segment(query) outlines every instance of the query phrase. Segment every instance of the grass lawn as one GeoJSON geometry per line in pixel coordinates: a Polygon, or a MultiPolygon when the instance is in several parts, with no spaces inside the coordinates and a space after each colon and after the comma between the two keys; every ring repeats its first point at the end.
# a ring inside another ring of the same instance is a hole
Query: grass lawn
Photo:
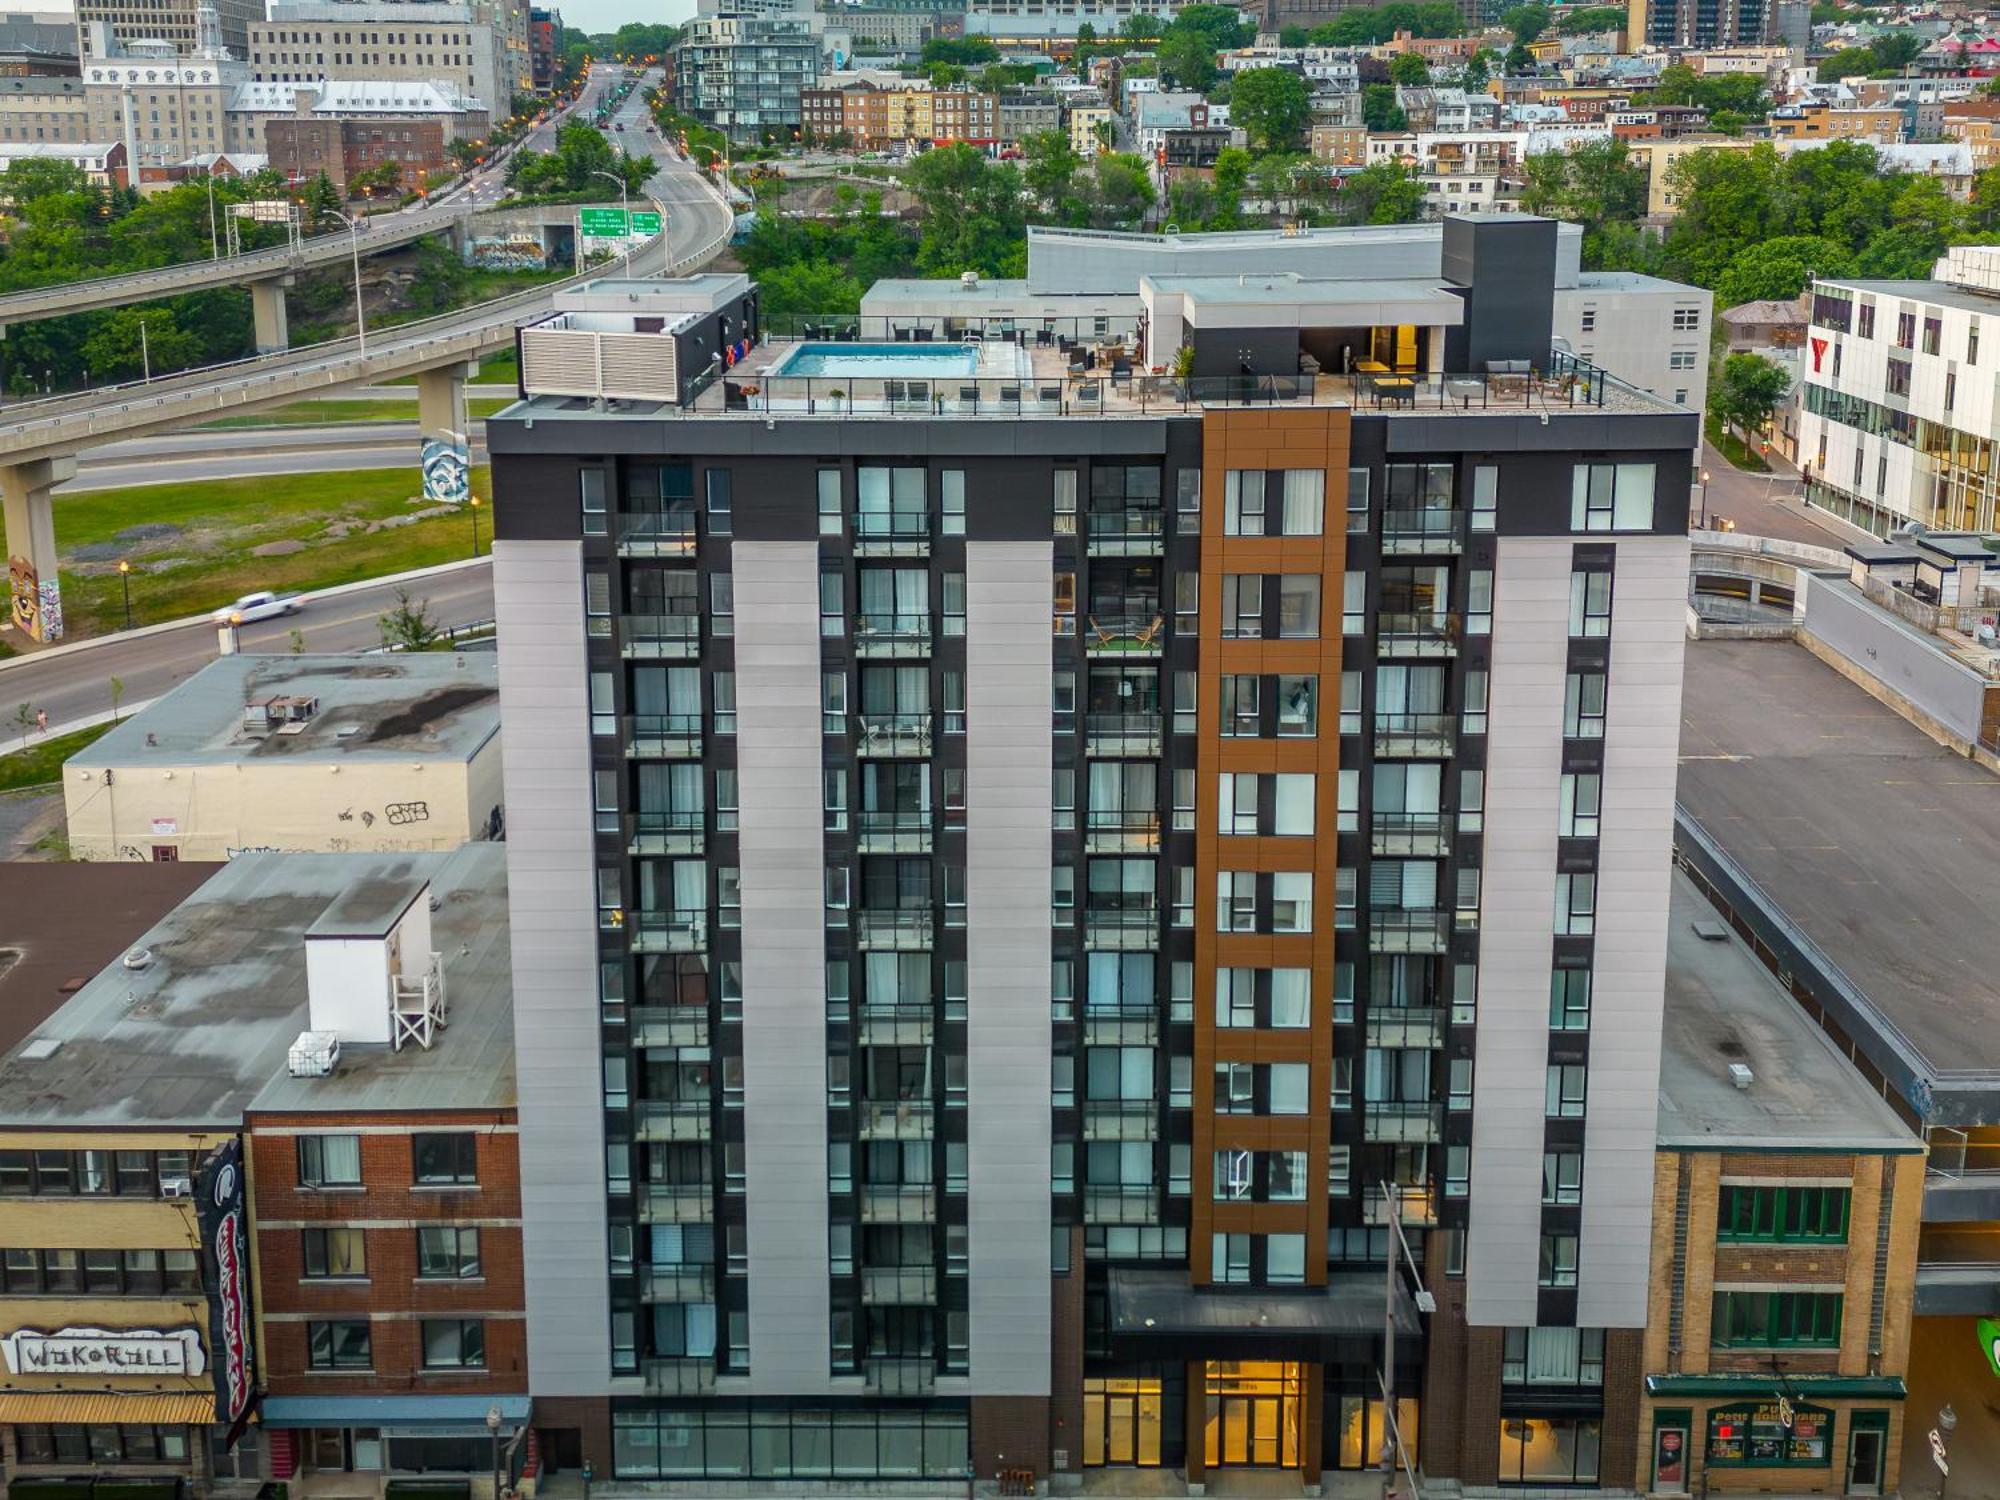
{"type": "MultiPolygon", "coordinates": [[[[406,468],[189,482],[59,495],[54,502],[66,627],[69,637],[101,634],[123,626],[123,596],[115,561],[130,559],[133,623],[141,625],[198,614],[258,588],[312,590],[469,557],[472,523],[464,513],[433,517],[369,533],[366,523],[411,514],[420,486],[415,462],[406,468]],[[253,547],[283,540],[303,541],[304,549],[280,556],[253,556],[253,547]],[[337,522],[353,528],[344,536],[330,534],[337,522]]],[[[489,470],[483,464],[473,469],[474,493],[491,495],[489,470]]]]}
{"type": "Polygon", "coordinates": [[[0,726],[0,760],[0,793],[59,781],[63,762],[71,755],[94,742],[114,726],[107,723],[60,736],[40,738],[31,735],[27,749],[19,748],[22,738],[17,727],[10,722],[0,726]]]}
{"type": "MultiPolygon", "coordinates": [[[[326,398],[293,403],[246,416],[225,418],[201,425],[216,429],[311,425],[333,425],[372,422],[417,421],[418,413],[417,401],[358,398],[326,398]]],[[[469,416],[478,420],[511,404],[506,397],[472,397],[467,402],[469,416]]]]}
{"type": "Polygon", "coordinates": [[[1733,468],[1749,473],[1770,473],[1770,467],[1755,450],[1745,445],[1739,437],[1712,417],[1704,417],[1704,433],[1708,441],[1733,468]]]}

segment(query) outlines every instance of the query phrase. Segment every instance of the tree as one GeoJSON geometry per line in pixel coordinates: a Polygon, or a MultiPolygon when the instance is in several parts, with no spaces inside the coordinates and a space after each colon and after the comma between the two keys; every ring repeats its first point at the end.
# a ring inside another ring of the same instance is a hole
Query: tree
{"type": "Polygon", "coordinates": [[[1504,70],[1510,76],[1521,76],[1534,73],[1537,69],[1537,63],[1528,47],[1524,43],[1516,42],[1510,48],[1505,59],[1504,70]]]}
{"type": "Polygon", "coordinates": [[[198,336],[179,327],[171,307],[123,307],[105,315],[82,349],[87,366],[100,378],[127,379],[187,368],[199,362],[202,347],[198,336]]]}
{"type": "Polygon", "coordinates": [[[1866,47],[1844,49],[1829,56],[1817,64],[1818,77],[1831,82],[1855,76],[1874,77],[1880,64],[1873,49],[1866,47]]]}
{"type": "Polygon", "coordinates": [[[1471,93],[1484,93],[1489,87],[1492,63],[1498,59],[1489,49],[1480,49],[1461,68],[1458,81],[1461,88],[1471,93]]]}
{"type": "Polygon", "coordinates": [[[1310,45],[1310,34],[1308,28],[1298,23],[1287,23],[1280,28],[1279,43],[1282,48],[1296,50],[1310,45]]]}
{"type": "Polygon", "coordinates": [[[1390,80],[1395,85],[1418,87],[1428,85],[1430,81],[1430,70],[1425,60],[1419,53],[1407,52],[1396,56],[1390,63],[1390,80]]]}
{"type": "Polygon", "coordinates": [[[1255,69],[1238,75],[1234,81],[1231,100],[1231,121],[1244,129],[1252,142],[1268,152],[1291,149],[1301,138],[1311,117],[1310,95],[1304,77],[1288,69],[1272,67],[1255,69]]]}
{"type": "Polygon", "coordinates": [[[1212,175],[1215,203],[1208,227],[1219,229],[1232,229],[1240,226],[1242,216],[1242,199],[1251,172],[1251,159],[1248,152],[1238,147],[1225,147],[1218,153],[1212,175]]]}
{"type": "Polygon", "coordinates": [[[962,142],[937,148],[916,158],[905,175],[905,186],[916,195],[924,208],[924,224],[917,257],[919,268],[931,276],[954,275],[970,269],[988,275],[1003,275],[1025,256],[1025,212],[1020,175],[1011,165],[992,162],[976,148],[962,142]]]}
{"type": "Polygon", "coordinates": [[[1778,236],[1746,248],[1740,252],[1714,286],[1717,303],[1726,308],[1761,300],[1789,301],[1799,296],[1814,275],[1849,275],[1851,256],[1839,245],[1814,235],[1778,236]]]}
{"type": "Polygon", "coordinates": [[[1105,153],[1095,158],[1087,175],[1081,180],[1080,189],[1089,227],[1104,229],[1131,229],[1137,227],[1155,200],[1155,192],[1142,158],[1131,154],[1105,153]]]}
{"type": "Polygon", "coordinates": [[[1602,31],[1622,30],[1628,23],[1628,13],[1623,6],[1587,6],[1564,15],[1558,23],[1558,30],[1565,35],[1576,35],[1602,31]]]}
{"type": "Polygon", "coordinates": [[[1748,435],[1763,426],[1790,389],[1791,377],[1784,367],[1759,354],[1746,352],[1729,355],[1723,362],[1719,376],[1709,396],[1709,411],[1722,423],[1735,426],[1748,435]]]}
{"type": "Polygon", "coordinates": [[[108,680],[108,686],[114,720],[114,724],[120,722],[120,705],[125,689],[124,679],[116,675],[111,675],[108,680]]]}
{"type": "Polygon", "coordinates": [[[1596,264],[1594,241],[1609,223],[1632,223],[1646,212],[1648,180],[1646,171],[1631,161],[1628,145],[1619,139],[1586,142],[1571,148],[1534,152],[1523,159],[1522,207],[1528,211],[1576,222],[1584,226],[1584,255],[1596,264]]]}
{"type": "Polygon", "coordinates": [[[1399,162],[1390,161],[1377,163],[1350,174],[1341,183],[1340,200],[1349,222],[1361,224],[1394,224],[1414,222],[1423,215],[1424,187],[1419,175],[1399,162]]]}
{"type": "Polygon", "coordinates": [[[32,705],[24,702],[17,707],[11,721],[21,736],[21,748],[25,751],[32,734],[38,726],[38,720],[36,712],[32,705]]]}
{"type": "Polygon", "coordinates": [[[1235,6],[1211,3],[1195,3],[1186,6],[1177,14],[1165,33],[1169,36],[1191,32],[1202,36],[1209,43],[1211,52],[1230,50],[1247,45],[1255,38],[1255,28],[1242,20],[1240,12],[1235,6]]]}
{"type": "Polygon", "coordinates": [[[398,587],[395,608],[378,618],[378,626],[384,648],[411,652],[430,650],[442,637],[442,631],[430,614],[428,599],[413,601],[406,588],[398,587]]]}
{"type": "Polygon", "coordinates": [[[1370,84],[1362,86],[1362,111],[1364,123],[1369,130],[1377,132],[1401,131],[1407,128],[1407,116],[1397,103],[1395,88],[1391,84],[1370,84]]]}
{"type": "Polygon", "coordinates": [[[935,37],[923,45],[919,63],[926,67],[936,64],[948,64],[962,66],[981,65],[998,61],[1000,56],[997,45],[987,37],[935,37]]]}
{"type": "Polygon", "coordinates": [[[1158,18],[1149,14],[1136,13],[1127,17],[1120,27],[1120,36],[1129,42],[1140,43],[1154,41],[1162,35],[1162,25],[1158,18]]]}
{"type": "Polygon", "coordinates": [[[758,275],[759,303],[763,316],[768,320],[815,315],[859,312],[863,286],[840,266],[823,262],[801,262],[766,270],[758,275]]]}
{"type": "Polygon", "coordinates": [[[1517,45],[1528,46],[1545,32],[1550,22],[1550,8],[1536,0],[1529,0],[1529,3],[1518,4],[1502,12],[1500,23],[1512,33],[1517,45]]]}
{"type": "Polygon", "coordinates": [[[1026,188],[1042,208],[1047,223],[1072,224],[1080,220],[1081,212],[1076,203],[1073,183],[1084,165],[1083,159],[1075,150],[1066,131],[1050,129],[1031,133],[1022,139],[1022,175],[1026,188]]]}
{"type": "Polygon", "coordinates": [[[1206,36],[1196,30],[1174,30],[1161,40],[1155,52],[1161,78],[1179,87],[1206,93],[1219,77],[1214,48],[1206,36]]]}

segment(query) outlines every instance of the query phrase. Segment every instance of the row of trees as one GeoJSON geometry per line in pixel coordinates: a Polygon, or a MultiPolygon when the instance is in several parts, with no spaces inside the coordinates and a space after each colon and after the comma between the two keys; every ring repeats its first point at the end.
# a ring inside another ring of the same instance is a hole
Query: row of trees
{"type": "Polygon", "coordinates": [[[608,190],[600,173],[609,173],[632,193],[641,192],[655,170],[649,157],[633,157],[614,149],[604,134],[585,122],[572,120],[559,127],[554,148],[547,152],[520,151],[508,161],[507,175],[510,186],[523,196],[546,197],[601,194],[608,190]]]}

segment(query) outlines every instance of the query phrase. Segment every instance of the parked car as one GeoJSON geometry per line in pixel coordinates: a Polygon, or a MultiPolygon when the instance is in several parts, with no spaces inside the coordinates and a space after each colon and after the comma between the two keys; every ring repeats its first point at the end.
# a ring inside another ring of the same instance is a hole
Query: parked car
{"type": "Polygon", "coordinates": [[[305,601],[301,594],[258,591],[243,596],[232,603],[213,612],[212,619],[216,624],[243,624],[295,614],[303,608],[305,601]]]}

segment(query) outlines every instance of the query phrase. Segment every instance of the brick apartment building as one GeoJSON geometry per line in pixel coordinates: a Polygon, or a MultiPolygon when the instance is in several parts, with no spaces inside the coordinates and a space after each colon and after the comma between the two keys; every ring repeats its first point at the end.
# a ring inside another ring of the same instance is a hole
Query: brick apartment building
{"type": "Polygon", "coordinates": [[[422,186],[429,175],[452,167],[447,147],[454,134],[439,119],[344,119],[276,117],[265,121],[265,145],[271,168],[292,181],[311,179],[324,172],[339,193],[348,194],[350,180],[387,162],[397,163],[401,185],[408,191],[422,186]]]}

